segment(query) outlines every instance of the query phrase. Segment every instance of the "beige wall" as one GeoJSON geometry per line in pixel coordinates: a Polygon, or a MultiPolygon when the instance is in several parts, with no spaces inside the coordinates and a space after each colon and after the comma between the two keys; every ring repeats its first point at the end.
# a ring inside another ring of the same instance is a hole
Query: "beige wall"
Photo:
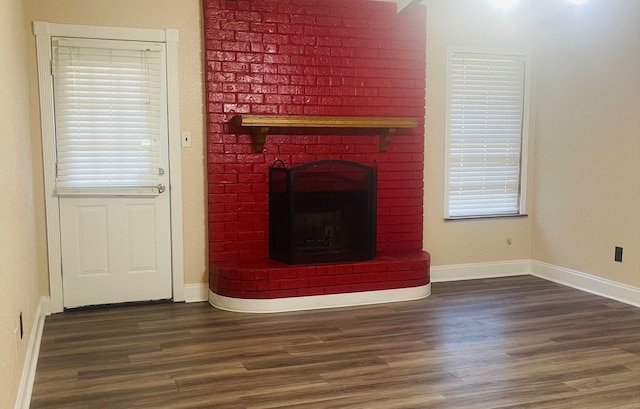
{"type": "Polygon", "coordinates": [[[465,0],[427,0],[427,74],[425,192],[425,249],[431,253],[434,266],[520,259],[532,259],[630,285],[640,287],[640,111],[640,3],[636,0],[590,0],[580,7],[561,0],[539,0],[520,3],[517,9],[505,12],[492,9],[485,1],[465,0]],[[532,51],[532,99],[530,133],[528,218],[443,222],[446,55],[447,46],[469,46],[496,49],[518,49],[532,51]],[[624,263],[613,262],[614,246],[624,246],[624,263]],[[512,246],[506,245],[506,236],[513,239],[512,246]]]}
{"type": "Polygon", "coordinates": [[[640,286],[640,0],[592,0],[578,10],[565,9],[536,28],[537,106],[537,127],[535,161],[534,213],[532,258],[541,261],[634,286],[640,286]],[[614,262],[614,246],[624,246],[623,264],[614,262]]]}
{"type": "MultiPolygon", "coordinates": [[[[424,249],[431,253],[433,266],[525,259],[530,257],[531,218],[514,218],[444,221],[444,177],[446,106],[446,73],[447,47],[459,46],[522,51],[532,51],[532,45],[528,26],[523,23],[525,17],[517,12],[504,13],[487,6],[487,2],[472,0],[427,0],[427,80],[425,164],[424,249]],[[507,237],[512,239],[512,245],[507,244],[507,237]]],[[[533,181],[530,174],[529,193],[533,181]]]]}
{"type": "Polygon", "coordinates": [[[26,46],[27,34],[23,16],[23,4],[21,0],[0,0],[0,72],[0,138],[2,145],[0,152],[0,246],[0,408],[12,408],[17,394],[34,317],[39,299],[37,264],[38,256],[35,245],[35,227],[31,148],[31,132],[29,120],[29,84],[26,46]],[[17,340],[14,332],[19,326],[19,316],[22,311],[25,331],[23,340],[17,340]]]}
{"type": "MultiPolygon", "coordinates": [[[[174,1],[170,0],[113,0],[89,3],[82,0],[25,0],[27,7],[27,21],[46,21],[52,23],[157,29],[168,28],[179,30],[179,75],[181,129],[192,133],[192,147],[182,149],[182,160],[185,284],[206,283],[207,259],[206,232],[206,196],[205,131],[202,44],[201,2],[197,0],[174,1]]],[[[34,154],[38,176],[36,183],[36,199],[40,229],[38,245],[42,257],[39,261],[43,275],[42,293],[48,295],[48,278],[46,252],[43,186],[41,138],[39,131],[37,76],[35,58],[35,39],[31,36],[29,44],[31,63],[30,71],[32,104],[32,125],[34,129],[34,142],[39,145],[34,154]]]]}

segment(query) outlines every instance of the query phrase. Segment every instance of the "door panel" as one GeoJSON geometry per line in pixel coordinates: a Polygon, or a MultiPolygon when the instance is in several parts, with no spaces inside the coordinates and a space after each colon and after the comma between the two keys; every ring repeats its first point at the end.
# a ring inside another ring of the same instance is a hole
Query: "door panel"
{"type": "Polygon", "coordinates": [[[62,247],[64,304],[67,309],[81,306],[163,299],[170,299],[172,295],[171,280],[171,254],[170,233],[167,222],[169,210],[168,195],[162,194],[155,198],[60,198],[61,239],[62,247]]]}
{"type": "Polygon", "coordinates": [[[108,225],[107,210],[106,206],[78,206],[75,213],[76,223],[76,233],[77,239],[79,247],[78,254],[80,258],[77,271],[78,275],[86,277],[90,276],[107,275],[109,270],[108,261],[109,256],[108,237],[108,225]]]}
{"type": "Polygon", "coordinates": [[[127,258],[129,261],[128,272],[141,272],[155,270],[157,267],[157,243],[154,247],[147,244],[154,243],[156,235],[155,220],[157,218],[154,205],[146,204],[135,204],[126,206],[128,219],[127,232],[127,258]]]}

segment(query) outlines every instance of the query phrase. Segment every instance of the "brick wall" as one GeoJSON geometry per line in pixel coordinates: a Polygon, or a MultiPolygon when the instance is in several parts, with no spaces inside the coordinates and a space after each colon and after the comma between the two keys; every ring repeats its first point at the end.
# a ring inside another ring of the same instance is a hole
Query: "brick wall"
{"type": "Polygon", "coordinates": [[[292,135],[269,135],[263,153],[253,153],[250,134],[231,127],[229,121],[234,114],[292,114],[346,116],[399,116],[424,117],[425,63],[425,12],[422,5],[398,16],[395,3],[360,0],[240,0],[236,1],[204,0],[204,30],[206,49],[206,63],[209,256],[213,284],[220,280],[220,263],[268,258],[268,222],[267,187],[268,167],[276,159],[282,159],[288,167],[323,159],[340,159],[371,165],[376,160],[378,169],[378,252],[422,251],[423,143],[424,128],[412,129],[395,137],[386,152],[378,152],[378,138],[372,133],[361,132],[350,134],[340,130],[330,134],[309,131],[292,135]]]}

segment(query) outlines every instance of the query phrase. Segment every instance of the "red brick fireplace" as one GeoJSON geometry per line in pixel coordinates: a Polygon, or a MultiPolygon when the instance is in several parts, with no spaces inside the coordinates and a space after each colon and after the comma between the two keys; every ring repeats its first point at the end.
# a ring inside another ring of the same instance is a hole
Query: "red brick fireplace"
{"type": "Polygon", "coordinates": [[[423,223],[422,219],[424,142],[425,54],[425,9],[419,6],[404,14],[396,14],[396,3],[362,0],[204,0],[204,23],[206,62],[208,198],[209,286],[211,293],[219,299],[262,300],[377,291],[427,287],[429,283],[429,254],[422,251],[423,223]],[[377,255],[374,260],[314,265],[289,265],[268,259],[268,167],[278,158],[291,168],[309,162],[332,159],[377,166],[377,255]],[[250,130],[230,124],[233,117],[239,114],[392,117],[420,118],[419,126],[397,132],[385,151],[380,151],[377,130],[333,129],[277,129],[269,131],[263,152],[255,153],[250,130]]]}

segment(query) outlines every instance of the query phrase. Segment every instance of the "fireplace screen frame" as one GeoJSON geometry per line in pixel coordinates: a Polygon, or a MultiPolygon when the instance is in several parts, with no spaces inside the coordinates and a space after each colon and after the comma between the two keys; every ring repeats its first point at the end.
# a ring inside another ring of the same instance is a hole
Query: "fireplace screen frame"
{"type": "Polygon", "coordinates": [[[375,257],[377,242],[377,168],[349,161],[331,159],[312,162],[288,169],[281,160],[277,160],[269,167],[269,258],[289,264],[311,264],[370,260],[375,257]]]}

